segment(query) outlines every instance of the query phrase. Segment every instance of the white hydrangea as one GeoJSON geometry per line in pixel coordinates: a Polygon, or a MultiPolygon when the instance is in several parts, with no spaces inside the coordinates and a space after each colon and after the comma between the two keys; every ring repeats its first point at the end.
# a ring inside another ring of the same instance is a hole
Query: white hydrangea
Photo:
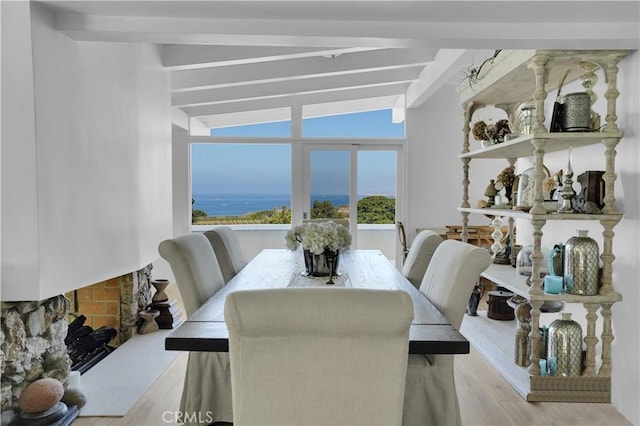
{"type": "Polygon", "coordinates": [[[352,237],[347,228],[332,221],[325,222],[312,222],[297,226],[292,227],[285,236],[286,246],[289,250],[296,250],[301,244],[304,249],[316,254],[321,254],[326,250],[335,251],[339,249],[345,249],[350,246],[352,237]]]}

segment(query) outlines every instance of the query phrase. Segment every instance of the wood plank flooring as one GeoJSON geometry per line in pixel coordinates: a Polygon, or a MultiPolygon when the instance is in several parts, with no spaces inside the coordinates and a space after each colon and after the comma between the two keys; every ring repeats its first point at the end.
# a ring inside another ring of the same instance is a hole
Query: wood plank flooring
{"type": "MultiPolygon", "coordinates": [[[[528,425],[578,425],[583,426],[632,425],[610,404],[546,403],[529,403],[520,397],[484,359],[472,348],[470,354],[456,356],[456,384],[461,408],[463,425],[477,426],[528,425]]],[[[128,425],[143,426],[155,426],[174,424],[175,413],[178,409],[182,390],[184,373],[186,368],[187,354],[183,353],[174,360],[166,370],[124,417],[86,417],[77,419],[72,425],[77,426],[128,425]]]]}
{"type": "MultiPolygon", "coordinates": [[[[462,414],[463,425],[475,426],[522,425],[578,425],[583,426],[632,425],[609,404],[532,403],[526,402],[489,366],[483,358],[472,349],[470,355],[461,355],[456,358],[456,382],[462,414]]],[[[78,418],[73,426],[131,425],[142,426],[142,425],[155,426],[166,424],[173,424],[173,413],[178,409],[186,365],[187,355],[182,353],[123,418],[96,417],[78,418]]]]}

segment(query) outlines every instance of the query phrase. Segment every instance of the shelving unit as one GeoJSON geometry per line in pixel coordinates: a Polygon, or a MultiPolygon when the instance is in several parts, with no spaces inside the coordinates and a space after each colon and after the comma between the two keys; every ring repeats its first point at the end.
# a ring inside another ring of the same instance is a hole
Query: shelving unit
{"type": "Polygon", "coordinates": [[[515,325],[508,326],[482,317],[466,317],[463,332],[519,393],[529,401],[594,402],[610,402],[611,344],[613,339],[611,306],[623,298],[613,287],[612,276],[614,255],[612,251],[613,229],[623,217],[614,204],[615,160],[615,147],[623,137],[623,132],[618,128],[616,112],[618,62],[626,56],[626,51],[501,51],[494,61],[483,68],[483,73],[472,87],[467,81],[458,87],[465,117],[463,130],[464,136],[462,152],[459,156],[463,166],[463,184],[462,205],[458,209],[462,216],[462,238],[466,242],[469,214],[474,213],[508,218],[509,231],[513,237],[514,219],[529,220],[533,228],[532,277],[528,286],[525,276],[519,276],[511,266],[492,265],[482,274],[485,278],[526,298],[531,306],[531,355],[529,368],[518,367],[514,361],[514,347],[505,343],[505,335],[515,335],[515,325]],[[602,285],[597,296],[587,296],[569,294],[551,295],[543,293],[541,273],[543,258],[541,247],[543,228],[548,221],[597,221],[603,228],[602,264],[602,285]],[[602,144],[606,166],[604,176],[604,206],[600,214],[569,214],[547,213],[543,205],[544,154],[597,144],[602,144]],[[582,304],[586,311],[587,326],[584,341],[586,350],[583,375],[574,377],[540,376],[539,361],[544,355],[544,344],[540,331],[541,306],[548,300],[582,304]],[[533,205],[529,212],[500,209],[471,208],[469,204],[469,172],[471,160],[504,159],[512,166],[521,157],[534,157],[534,192],[533,205]],[[563,74],[568,70],[567,83],[585,75],[584,88],[593,96],[589,80],[594,81],[594,69],[603,68],[607,86],[605,124],[600,131],[585,133],[550,133],[545,125],[544,103],[548,92],[555,89],[563,74]],[[536,115],[532,134],[520,136],[512,140],[474,151],[469,150],[470,119],[475,110],[490,105],[506,110],[511,126],[518,130],[515,115],[518,105],[531,100],[535,101],[536,115]],[[602,320],[602,333],[596,337],[596,322],[602,320]],[[596,344],[602,358],[596,362],[596,344]]]}

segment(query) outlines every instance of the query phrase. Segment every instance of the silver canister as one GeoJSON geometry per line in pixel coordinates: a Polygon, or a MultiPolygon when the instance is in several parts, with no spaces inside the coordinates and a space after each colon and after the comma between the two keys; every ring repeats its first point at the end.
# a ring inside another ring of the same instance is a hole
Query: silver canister
{"type": "Polygon", "coordinates": [[[564,95],[562,102],[562,106],[559,119],[560,127],[563,132],[570,132],[591,131],[591,103],[589,94],[585,92],[577,92],[564,95]]]}
{"type": "Polygon", "coordinates": [[[553,358],[555,361],[555,371],[550,372],[550,374],[562,376],[580,376],[582,369],[582,330],[580,325],[571,319],[571,313],[562,313],[562,318],[556,320],[551,323],[548,330],[547,363],[553,358]]]}
{"type": "Polygon", "coordinates": [[[568,293],[583,295],[598,295],[599,257],[599,251],[597,242],[588,236],[588,230],[578,230],[578,235],[569,239],[565,245],[563,270],[564,276],[564,290],[568,293]]]}

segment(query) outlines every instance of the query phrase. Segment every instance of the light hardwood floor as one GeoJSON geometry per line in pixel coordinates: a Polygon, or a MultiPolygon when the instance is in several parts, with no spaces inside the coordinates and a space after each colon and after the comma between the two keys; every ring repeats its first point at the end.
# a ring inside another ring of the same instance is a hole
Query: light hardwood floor
{"type": "MultiPolygon", "coordinates": [[[[463,425],[485,426],[510,425],[578,425],[582,426],[627,425],[631,424],[609,404],[531,403],[524,401],[486,362],[482,357],[472,349],[470,355],[460,356],[456,359],[456,382],[462,414],[463,425]]],[[[172,413],[178,409],[187,357],[182,353],[123,418],[96,417],[88,418],[80,418],[74,422],[74,426],[94,425],[143,425],[156,426],[173,423],[163,421],[163,417],[168,420],[172,420],[172,413]]]]}
{"type": "MultiPolygon", "coordinates": [[[[476,426],[526,425],[578,425],[582,426],[631,425],[611,404],[555,403],[529,403],[522,399],[481,356],[472,348],[470,354],[458,356],[455,363],[456,384],[461,408],[463,425],[476,426]]],[[[178,410],[188,354],[184,353],[177,357],[166,370],[124,417],[87,417],[77,419],[72,425],[77,426],[93,425],[97,426],[111,425],[159,426],[167,424],[175,424],[173,413],[178,410]]],[[[173,285],[168,287],[172,298],[177,293],[173,285]]]]}

